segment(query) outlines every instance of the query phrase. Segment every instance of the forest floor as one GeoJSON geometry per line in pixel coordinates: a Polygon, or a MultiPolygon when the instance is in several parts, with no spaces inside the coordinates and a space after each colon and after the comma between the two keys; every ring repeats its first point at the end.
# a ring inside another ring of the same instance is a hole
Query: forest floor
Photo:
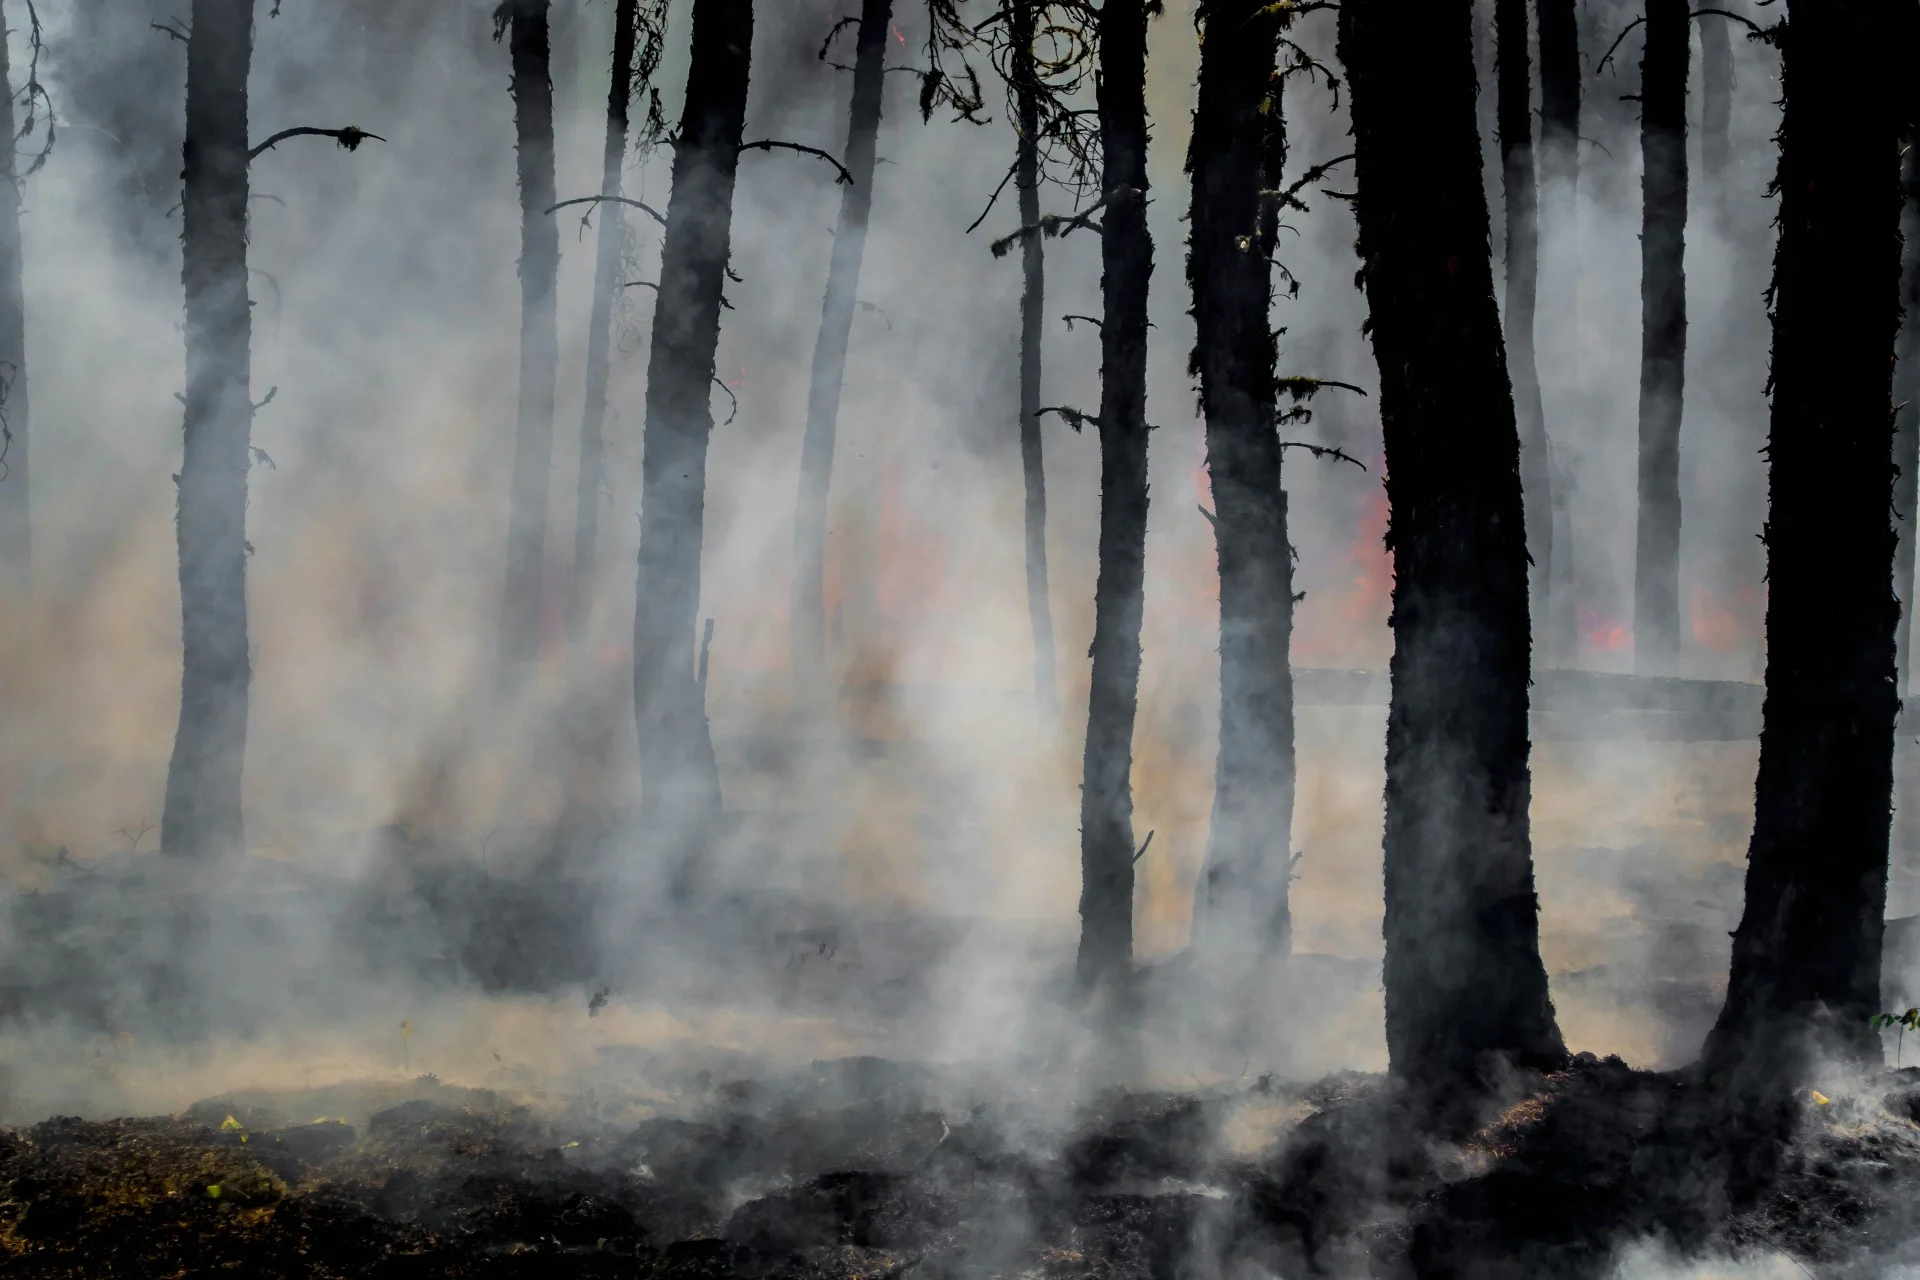
{"type": "Polygon", "coordinates": [[[1686,1081],[1583,1056],[1571,1070],[1547,1078],[1465,1143],[1441,1148],[1410,1139],[1379,1077],[1346,1074],[1297,1089],[1262,1081],[1227,1092],[1115,1094],[1052,1126],[1018,1122],[1019,1103],[954,1105],[926,1071],[870,1057],[820,1064],[790,1080],[714,1084],[679,1115],[610,1123],[578,1108],[557,1115],[435,1080],[207,1100],[172,1118],[55,1120],[0,1133],[0,1276],[590,1277],[912,1280],[1136,1280],[1221,1276],[1622,1276],[1621,1250],[1654,1243],[1674,1256],[1749,1257],[1823,1276],[1877,1276],[1920,1254],[1920,1070],[1893,1071],[1805,1106],[1797,1136],[1765,1194],[1728,1206],[1714,1192],[1712,1142],[1682,1120],[1686,1081]]]}

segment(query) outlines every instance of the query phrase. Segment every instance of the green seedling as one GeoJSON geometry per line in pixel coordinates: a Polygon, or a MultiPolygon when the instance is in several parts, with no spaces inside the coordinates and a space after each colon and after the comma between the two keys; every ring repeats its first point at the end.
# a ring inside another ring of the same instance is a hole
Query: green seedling
{"type": "Polygon", "coordinates": [[[1897,1029],[1896,1048],[1896,1069],[1900,1066],[1905,1031],[1909,1029],[1920,1031],[1920,1008],[1910,1008],[1903,1013],[1884,1013],[1873,1015],[1870,1021],[1871,1026],[1877,1031],[1892,1027],[1897,1029]]]}

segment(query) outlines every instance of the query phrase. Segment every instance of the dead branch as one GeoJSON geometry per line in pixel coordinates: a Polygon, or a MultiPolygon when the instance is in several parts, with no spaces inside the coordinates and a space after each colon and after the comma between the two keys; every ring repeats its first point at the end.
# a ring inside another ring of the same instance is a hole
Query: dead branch
{"type": "Polygon", "coordinates": [[[266,451],[254,446],[250,446],[250,452],[256,465],[265,465],[277,471],[277,465],[266,451]]]}
{"type": "Polygon", "coordinates": [[[886,325],[888,332],[892,331],[893,327],[891,320],[885,311],[876,304],[861,299],[856,305],[861,310],[872,312],[880,316],[886,325]]]}
{"type": "Polygon", "coordinates": [[[177,26],[155,22],[150,24],[150,28],[168,35],[173,39],[184,44],[190,43],[189,33],[177,26]]]}
{"type": "Polygon", "coordinates": [[[1345,461],[1354,465],[1364,472],[1368,471],[1366,465],[1337,447],[1319,445],[1296,441],[1279,441],[1279,447],[1283,450],[1289,448],[1300,448],[1306,450],[1317,459],[1331,459],[1345,461]]]}
{"type": "Polygon", "coordinates": [[[1768,30],[1743,15],[1719,8],[1702,8],[1692,11],[1690,18],[1697,19],[1704,16],[1720,16],[1743,24],[1748,27],[1754,36],[1764,38],[1768,36],[1768,30]]]}
{"type": "Polygon", "coordinates": [[[1039,408],[1035,413],[1036,418],[1051,413],[1059,416],[1076,432],[1080,432],[1084,425],[1091,423],[1097,427],[1101,424],[1098,417],[1067,406],[1052,406],[1039,408]]]}
{"type": "Polygon", "coordinates": [[[990,245],[990,250],[995,258],[1003,258],[1014,245],[1036,234],[1051,238],[1060,238],[1080,228],[1098,228],[1099,224],[1093,221],[1093,215],[1121,199],[1136,197],[1141,194],[1136,188],[1116,188],[1082,212],[1071,215],[1047,215],[1037,223],[1022,227],[990,245]]]}
{"type": "Polygon", "coordinates": [[[658,292],[659,286],[656,282],[641,280],[627,282],[621,287],[625,288],[640,287],[645,287],[653,289],[658,292]]]}
{"type": "Polygon", "coordinates": [[[336,129],[302,126],[283,130],[250,150],[248,154],[249,161],[255,159],[281,142],[297,136],[317,136],[333,138],[344,150],[355,151],[362,142],[369,140],[388,141],[381,136],[372,134],[352,126],[336,129]]]}
{"type": "Polygon", "coordinates": [[[1133,857],[1132,863],[1136,864],[1144,857],[1150,846],[1156,831],[1150,830],[1145,840],[1133,857]]]}
{"type": "Polygon", "coordinates": [[[729,397],[731,404],[730,414],[723,426],[730,425],[737,418],[738,404],[737,397],[731,388],[716,376],[712,378],[713,384],[725,392],[729,397]]]}
{"type": "Polygon", "coordinates": [[[637,208],[646,213],[664,227],[667,222],[665,215],[641,201],[623,196],[596,195],[570,199],[556,203],[542,212],[551,215],[566,207],[586,203],[610,202],[637,208]]]}
{"type": "Polygon", "coordinates": [[[1365,397],[1369,394],[1359,386],[1335,380],[1301,376],[1278,378],[1275,383],[1276,392],[1287,394],[1296,402],[1311,398],[1324,388],[1333,387],[1348,390],[1365,397]]]}
{"type": "Polygon", "coordinates": [[[1209,524],[1217,530],[1218,526],[1218,520],[1215,514],[1206,509],[1204,506],[1197,505],[1197,509],[1202,516],[1206,519],[1209,524]]]}
{"type": "Polygon", "coordinates": [[[1301,212],[1310,212],[1309,208],[1298,199],[1298,193],[1322,178],[1335,167],[1355,159],[1354,155],[1349,153],[1314,166],[1305,171],[1298,180],[1281,190],[1261,191],[1260,196],[1263,201],[1272,200],[1278,207],[1294,209],[1301,212]]]}
{"type": "Polygon", "coordinates": [[[800,144],[775,140],[758,140],[741,144],[740,153],[752,150],[771,151],[777,149],[790,150],[814,156],[826,161],[838,171],[837,182],[841,185],[854,185],[853,175],[840,161],[824,150],[800,144]]]}
{"type": "Polygon", "coordinates": [[[252,404],[251,408],[253,412],[257,412],[271,404],[277,395],[278,387],[276,385],[271,388],[262,401],[252,404]]]}
{"type": "Polygon", "coordinates": [[[1602,59],[1595,65],[1595,75],[1599,73],[1613,57],[1615,53],[1628,34],[1636,27],[1643,24],[1645,20],[1644,16],[1636,19],[1626,25],[1602,59]]]}
{"type": "Polygon", "coordinates": [[[715,620],[710,617],[705,620],[702,641],[699,653],[697,673],[697,682],[703,692],[707,685],[710,666],[710,651],[715,629],[715,620]]]}

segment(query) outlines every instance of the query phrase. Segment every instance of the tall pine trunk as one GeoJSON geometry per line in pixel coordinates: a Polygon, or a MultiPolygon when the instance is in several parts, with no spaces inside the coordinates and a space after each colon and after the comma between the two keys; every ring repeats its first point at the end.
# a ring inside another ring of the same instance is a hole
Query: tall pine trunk
{"type": "Polygon", "coordinates": [[[872,201],[876,145],[882,115],[885,54],[893,0],[862,0],[845,160],[853,182],[844,185],[813,361],[796,507],[791,626],[793,695],[796,706],[818,705],[827,698],[826,644],[823,587],[827,519],[840,403],[872,201]]]}
{"type": "Polygon", "coordinates": [[[1521,466],[1532,614],[1548,617],[1552,562],[1553,508],[1544,414],[1535,353],[1535,317],[1539,268],[1539,212],[1532,130],[1531,86],[1527,0],[1497,0],[1495,9],[1496,41],[1497,115],[1505,206],[1506,273],[1504,329],[1521,447],[1521,466]]]}
{"type": "MultiPolygon", "coordinates": [[[[1046,532],[1046,492],[1041,423],[1043,315],[1045,299],[1044,249],[1042,236],[1028,234],[1022,241],[1023,289],[1020,314],[1019,439],[1025,497],[1025,564],[1030,628],[1034,649],[1035,691],[1040,712],[1050,718],[1057,709],[1056,658],[1051,611],[1046,532]]],[[[1033,48],[1040,0],[1013,0],[1009,20],[1017,95],[1018,131],[1015,178],[1020,226],[1035,227],[1040,221],[1040,112],[1038,72],[1033,48]]]]}
{"type": "MultiPolygon", "coordinates": [[[[1579,133],[1582,99],[1582,75],[1577,0],[1537,0],[1541,119],[1538,175],[1542,209],[1542,247],[1551,247],[1551,261],[1558,267],[1553,302],[1572,325],[1578,325],[1580,264],[1578,215],[1579,133]]],[[[1571,534],[1570,485],[1563,474],[1555,477],[1551,504],[1554,537],[1549,568],[1548,615],[1534,621],[1548,660],[1569,666],[1577,656],[1579,647],[1575,585],[1575,548],[1571,534]]]]}
{"type": "Polygon", "coordinates": [[[1638,492],[1634,633],[1636,670],[1643,675],[1675,676],[1680,653],[1679,566],[1681,515],[1679,449],[1682,421],[1687,323],[1684,250],[1688,195],[1686,119],[1690,48],[1689,0],[1647,0],[1641,94],[1643,167],[1642,302],[1643,307],[1639,405],[1638,492]]]}
{"type": "MultiPolygon", "coordinates": [[[[621,206],[612,199],[600,203],[595,282],[588,338],[586,389],[580,440],[573,567],[569,584],[568,613],[569,641],[577,653],[585,644],[590,626],[595,588],[598,516],[604,473],[604,427],[609,387],[612,319],[616,301],[623,284],[620,278],[626,238],[626,225],[621,206]]],[[[638,0],[616,0],[601,195],[615,198],[621,196],[633,82],[638,0]]]]}
{"type": "Polygon", "coordinates": [[[247,260],[248,152],[248,79],[252,48],[254,0],[193,0],[189,42],[182,198],[186,368],[183,463],[178,478],[177,537],[182,616],[183,672],[180,714],[166,785],[160,841],[167,853],[208,858],[236,855],[244,849],[241,798],[251,672],[246,591],[246,514],[252,405],[250,399],[250,316],[247,260]]]}
{"type": "Polygon", "coordinates": [[[1282,15],[1265,13],[1263,0],[1218,0],[1204,8],[1198,99],[1188,163],[1193,189],[1188,270],[1197,333],[1189,372],[1199,378],[1220,582],[1220,734],[1209,846],[1195,900],[1193,938],[1200,954],[1243,971],[1245,962],[1290,950],[1290,837],[1295,785],[1293,690],[1289,654],[1293,617],[1292,561],[1275,412],[1276,341],[1269,317],[1272,255],[1280,211],[1268,192],[1280,190],[1286,152],[1285,126],[1275,65],[1282,15]]]}
{"type": "Polygon", "coordinates": [[[702,685],[696,672],[694,631],[700,599],[707,455],[713,424],[710,401],[731,238],[732,207],[749,83],[754,18],[753,0],[695,0],[686,98],[676,148],[649,362],[643,447],[641,528],[635,614],[635,703],[645,814],[679,852],[681,885],[719,813],[721,797],[702,685]]]}
{"type": "Polygon", "coordinates": [[[495,12],[496,33],[506,28],[510,48],[522,221],[519,269],[522,297],[517,416],[502,615],[500,658],[509,670],[538,660],[541,646],[543,587],[557,365],[557,325],[558,225],[548,210],[556,201],[552,83],[550,77],[549,0],[506,0],[495,12]]]}
{"type": "Polygon", "coordinates": [[[1529,830],[1528,607],[1518,439],[1491,274],[1488,218],[1475,125],[1469,0],[1404,5],[1385,0],[1346,0],[1340,11],[1339,52],[1348,72],[1357,161],[1359,245],[1379,371],[1395,585],[1385,801],[1385,1002],[1390,1071],[1431,1107],[1469,1098],[1493,1060],[1548,1066],[1565,1057],[1540,956],[1529,830]]]}
{"type": "Polygon", "coordinates": [[[1904,320],[1899,334],[1896,363],[1894,448],[1897,469],[1894,509],[1900,520],[1894,578],[1896,596],[1902,603],[1902,616],[1897,633],[1896,693],[1904,699],[1909,688],[1914,628],[1916,544],[1920,542],[1920,426],[1920,131],[1908,130],[1902,164],[1903,206],[1901,227],[1904,246],[1901,292],[1904,320]]]}
{"type": "Polygon", "coordinates": [[[23,284],[23,248],[20,221],[21,191],[11,70],[7,61],[5,15],[0,15],[0,93],[6,96],[0,107],[0,153],[6,165],[0,190],[0,380],[4,380],[4,396],[0,400],[0,587],[24,593],[31,585],[30,456],[29,411],[23,284]]]}
{"type": "Polygon", "coordinates": [[[1780,198],[1773,295],[1766,690],[1743,918],[1734,936],[1727,996],[1705,1050],[1708,1068],[1730,1074],[1740,1094],[1767,1093],[1800,1077],[1818,1053],[1877,1065],[1882,1051],[1868,1018],[1878,1011],[1896,711],[1894,632],[1899,610],[1890,588],[1895,539],[1888,513],[1893,477],[1888,431],[1900,269],[1899,129],[1891,99],[1897,85],[1898,9],[1911,0],[1792,0],[1782,40],[1784,107],[1777,188],[1780,198]]]}
{"type": "Polygon", "coordinates": [[[1721,16],[1707,14],[1701,25],[1701,158],[1704,171],[1718,199],[1729,159],[1734,74],[1731,21],[1721,16]]]}
{"type": "Polygon", "coordinates": [[[1144,92],[1148,0],[1108,0],[1100,12],[1098,110],[1103,153],[1102,290],[1102,392],[1097,425],[1101,444],[1101,505],[1087,734],[1084,749],[1081,817],[1082,927],[1076,967],[1081,990],[1115,990],[1131,982],[1134,856],[1130,775],[1132,738],[1137,711],[1148,491],[1148,430],[1145,415],[1148,301],[1153,249],[1147,222],[1147,118],[1144,92]]]}

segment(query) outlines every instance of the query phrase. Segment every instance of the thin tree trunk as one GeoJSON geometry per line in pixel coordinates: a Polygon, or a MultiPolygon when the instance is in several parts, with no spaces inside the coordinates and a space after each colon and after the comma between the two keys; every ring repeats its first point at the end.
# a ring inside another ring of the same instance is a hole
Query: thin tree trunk
{"type": "Polygon", "coordinates": [[[1533,614],[1548,617],[1553,535],[1553,500],[1543,407],[1535,351],[1535,317],[1539,264],[1539,214],[1532,132],[1531,86],[1527,0],[1497,0],[1495,9],[1498,130],[1505,201],[1506,277],[1505,333],[1521,447],[1521,468],[1527,547],[1530,558],[1530,603],[1533,614]]]}
{"type": "MultiPolygon", "coordinates": [[[[1036,699],[1042,715],[1051,720],[1057,709],[1056,657],[1051,612],[1046,533],[1046,492],[1041,427],[1042,353],[1045,288],[1043,239],[1029,234],[1022,242],[1023,281],[1019,386],[1019,438],[1025,494],[1025,562],[1030,626],[1034,648],[1036,699]]],[[[1014,0],[1010,12],[1010,32],[1018,93],[1018,134],[1015,178],[1020,225],[1027,228],[1040,223],[1039,156],[1040,107],[1034,49],[1038,0],[1014,0]]]]}
{"type": "MultiPolygon", "coordinates": [[[[1576,0],[1536,0],[1542,109],[1538,171],[1542,210],[1542,245],[1549,246],[1559,273],[1553,303],[1577,325],[1579,305],[1578,148],[1582,98],[1582,70],[1576,0]]],[[[1571,535],[1570,478],[1556,472],[1550,459],[1553,542],[1549,568],[1548,615],[1535,623],[1548,659],[1566,666],[1577,657],[1579,646],[1574,570],[1576,548],[1571,535]]]]}
{"type": "Polygon", "coordinates": [[[731,237],[732,204],[748,93],[754,19],[753,0],[695,0],[686,98],[675,155],[657,302],[652,330],[643,443],[642,505],[635,616],[635,706],[646,816],[680,851],[681,887],[721,807],[720,788],[701,682],[696,673],[694,633],[700,598],[707,454],[713,424],[710,401],[731,237]]]}
{"type": "MultiPolygon", "coordinates": [[[[613,310],[623,283],[620,278],[626,240],[626,224],[620,204],[610,200],[600,203],[595,285],[588,339],[586,391],[580,441],[574,555],[568,602],[569,641],[577,653],[585,644],[590,626],[595,587],[598,513],[604,473],[604,422],[607,408],[613,310]]],[[[638,0],[616,0],[601,195],[621,196],[633,82],[638,0]]]]}
{"type": "Polygon", "coordinates": [[[1715,15],[1705,15],[1700,25],[1702,64],[1701,156],[1704,171],[1717,197],[1725,177],[1730,154],[1730,138],[1734,73],[1731,20],[1715,15]]]}
{"type": "Polygon", "coordinates": [[[1269,318],[1272,256],[1279,206],[1262,192],[1280,190],[1286,154],[1285,122],[1274,68],[1283,15],[1264,13],[1264,0],[1221,0],[1204,10],[1198,99],[1188,163],[1193,185],[1189,271],[1197,338],[1189,370],[1200,382],[1220,582],[1220,735],[1208,856],[1195,899],[1193,937],[1199,952],[1244,973],[1245,962],[1289,952],[1291,927],[1288,897],[1295,771],[1292,675],[1289,656],[1293,607],[1292,561],[1275,414],[1276,341],[1269,318]]]}
{"type": "Polygon", "coordinates": [[[1686,98],[1690,56],[1689,0],[1647,0],[1641,94],[1643,167],[1642,295],[1643,321],[1639,408],[1638,498],[1634,633],[1636,669],[1643,675],[1675,675],[1680,653],[1679,566],[1681,523],[1679,448],[1682,421],[1687,323],[1684,254],[1688,195],[1686,98]]]}
{"type": "Polygon", "coordinates": [[[557,221],[546,210],[555,203],[554,133],[548,0],[506,0],[495,13],[496,28],[508,27],[516,121],[518,176],[522,215],[520,274],[523,307],[519,362],[518,403],[504,591],[502,597],[501,662],[506,670],[537,661],[541,646],[544,564],[557,366],[557,284],[559,249],[557,221]]]}
{"type": "Polygon", "coordinates": [[[1148,501],[1146,398],[1147,308],[1153,249],[1147,223],[1146,0],[1108,0],[1100,12],[1098,105],[1103,153],[1102,292],[1102,391],[1098,425],[1101,444],[1101,507],[1087,735],[1084,748],[1081,820],[1082,885],[1077,973],[1081,990],[1116,989],[1131,981],[1134,868],[1130,751],[1137,709],[1148,501]]]}
{"type": "Polygon", "coordinates": [[[1339,51],[1348,73],[1357,161],[1359,242],[1379,372],[1394,564],[1392,685],[1387,733],[1385,859],[1386,1028],[1391,1072],[1437,1109],[1470,1097],[1491,1059],[1546,1066],[1565,1057],[1540,956],[1529,830],[1528,611],[1518,438],[1492,282],[1488,217],[1475,127],[1469,0],[1441,0],[1410,6],[1383,0],[1346,0],[1340,11],[1339,51]]]}
{"type": "Polygon", "coordinates": [[[4,380],[4,395],[0,397],[0,585],[22,593],[31,586],[30,446],[20,214],[21,194],[11,70],[7,62],[5,15],[0,15],[0,92],[6,99],[0,106],[0,154],[5,156],[4,183],[0,183],[0,380],[4,380]]]}
{"type": "Polygon", "coordinates": [[[1901,228],[1905,248],[1901,292],[1904,320],[1899,335],[1896,362],[1894,451],[1897,470],[1894,509],[1899,518],[1894,587],[1904,613],[1897,631],[1896,694],[1904,699],[1909,688],[1914,630],[1916,546],[1920,539],[1920,421],[1920,132],[1908,131],[1902,160],[1903,208],[1901,228]]]}
{"type": "Polygon", "coordinates": [[[885,54],[893,0],[863,0],[859,29],[845,159],[854,181],[844,186],[812,367],[795,518],[795,566],[792,589],[792,631],[793,697],[796,706],[817,705],[827,697],[823,588],[827,519],[840,403],[872,201],[876,143],[882,115],[885,54]]]}
{"type": "Polygon", "coordinates": [[[171,854],[211,858],[239,854],[244,848],[241,797],[250,683],[246,574],[246,512],[252,406],[250,400],[250,310],[247,291],[248,103],[254,0],[193,0],[189,41],[182,201],[186,368],[183,463],[178,478],[177,537],[183,637],[183,674],[180,716],[168,772],[161,833],[162,847],[171,854]]]}
{"type": "Polygon", "coordinates": [[[1878,1011],[1896,711],[1894,632],[1899,610],[1890,587],[1896,541],[1888,513],[1893,479],[1888,423],[1900,282],[1896,90],[1900,0],[1791,0],[1782,46],[1784,105],[1777,189],[1780,195],[1773,301],[1766,692],[1743,918],[1734,936],[1727,996],[1706,1048],[1706,1065],[1731,1080],[1735,1096],[1781,1097],[1778,1086],[1801,1080],[1819,1055],[1878,1065],[1882,1049],[1868,1018],[1878,1011]]]}

